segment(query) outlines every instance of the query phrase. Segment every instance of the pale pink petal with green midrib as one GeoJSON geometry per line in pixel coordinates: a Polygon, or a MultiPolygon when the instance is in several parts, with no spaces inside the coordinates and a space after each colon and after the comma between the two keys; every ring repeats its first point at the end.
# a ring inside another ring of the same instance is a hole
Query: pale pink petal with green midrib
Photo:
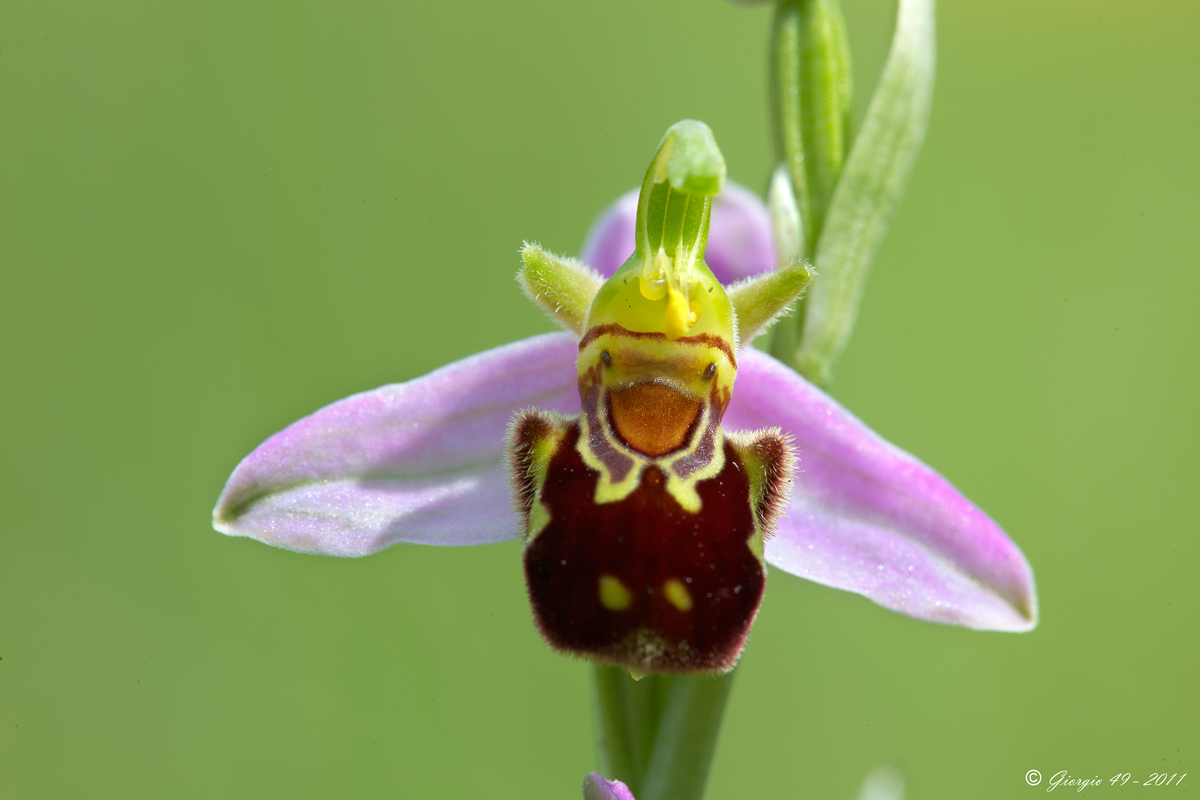
{"type": "Polygon", "coordinates": [[[444,545],[474,545],[519,538],[518,518],[510,509],[510,488],[502,457],[507,426],[517,409],[532,407],[578,413],[579,404],[575,377],[576,339],[567,333],[535,337],[472,356],[407,383],[391,385],[346,398],[320,410],[271,437],[240,463],[229,479],[214,511],[214,527],[229,535],[248,536],[273,545],[300,552],[345,556],[363,556],[402,541],[444,545]]]}
{"type": "Polygon", "coordinates": [[[1037,606],[1032,571],[1022,552],[991,519],[934,470],[882,438],[820,390],[771,357],[748,347],[742,351],[738,378],[724,422],[727,429],[779,426],[794,436],[798,462],[791,505],[778,524],[776,536],[766,543],[766,558],[772,565],[815,582],[858,593],[885,607],[917,618],[983,629],[1022,631],[1036,626],[1037,606]]]}

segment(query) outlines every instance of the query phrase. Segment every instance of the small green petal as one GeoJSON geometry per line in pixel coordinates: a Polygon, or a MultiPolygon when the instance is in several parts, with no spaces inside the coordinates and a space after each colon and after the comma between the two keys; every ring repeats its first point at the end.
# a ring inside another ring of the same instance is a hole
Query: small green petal
{"type": "Polygon", "coordinates": [[[523,264],[517,275],[517,280],[526,295],[566,329],[577,334],[582,334],[589,307],[603,282],[602,278],[591,268],[574,259],[558,257],[543,250],[536,244],[527,243],[522,248],[521,255],[523,264]]]}
{"type": "Polygon", "coordinates": [[[782,268],[751,277],[727,289],[730,300],[736,310],[740,334],[746,342],[751,341],[773,322],[797,299],[810,283],[814,274],[812,269],[806,264],[797,260],[782,268]]]}

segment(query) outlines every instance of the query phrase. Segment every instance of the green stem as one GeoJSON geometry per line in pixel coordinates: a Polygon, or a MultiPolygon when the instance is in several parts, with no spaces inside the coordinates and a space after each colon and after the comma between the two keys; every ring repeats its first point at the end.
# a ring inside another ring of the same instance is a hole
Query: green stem
{"type": "Polygon", "coordinates": [[[596,741],[602,772],[607,778],[624,780],[638,800],[702,800],[724,709],[733,678],[733,672],[714,678],[653,675],[635,682],[624,669],[598,665],[594,668],[596,741]]]}
{"type": "Polygon", "coordinates": [[[827,385],[852,333],[870,270],[902,195],[925,134],[931,106],[935,67],[935,21],[934,0],[900,0],[891,49],[860,129],[839,178],[814,253],[814,267],[819,277],[807,295],[800,346],[789,361],[802,375],[820,385],[827,385]]]}
{"type": "MultiPolygon", "coordinates": [[[[851,74],[849,50],[839,0],[778,0],[772,24],[768,75],[773,149],[776,163],[784,165],[790,178],[801,235],[801,251],[793,255],[807,261],[815,255],[825,224],[828,209],[839,179],[851,138],[851,74]]],[[[808,300],[802,297],[796,304],[794,315],[774,327],[770,352],[789,364],[800,347],[808,300]]]]}
{"type": "Polygon", "coordinates": [[[725,706],[733,680],[733,672],[714,678],[695,678],[680,676],[673,679],[668,691],[648,771],[639,798],[643,800],[702,800],[725,706]]]}
{"type": "Polygon", "coordinates": [[[848,148],[850,136],[851,98],[851,74],[844,22],[838,0],[778,0],[772,26],[769,76],[773,140],[776,161],[785,163],[791,177],[805,235],[806,251],[798,254],[806,259],[813,254],[848,148]]]}
{"type": "Polygon", "coordinates": [[[651,675],[634,682],[627,670],[599,664],[593,667],[595,736],[601,772],[606,778],[623,780],[637,796],[636,788],[640,786],[648,767],[650,754],[657,734],[667,687],[668,676],[651,675]]]}

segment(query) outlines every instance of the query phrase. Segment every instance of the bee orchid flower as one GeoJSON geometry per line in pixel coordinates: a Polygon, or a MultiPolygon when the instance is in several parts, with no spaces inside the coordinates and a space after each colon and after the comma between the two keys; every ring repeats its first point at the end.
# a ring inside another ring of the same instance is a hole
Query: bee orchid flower
{"type": "Polygon", "coordinates": [[[585,778],[583,786],[583,800],[636,800],[627,785],[619,780],[609,781],[605,779],[597,772],[591,772],[585,778]]]}
{"type": "Polygon", "coordinates": [[[405,383],[386,386],[337,401],[269,438],[234,469],[213,512],[216,530],[304,553],[360,557],[401,542],[460,546],[523,539],[527,583],[536,623],[552,648],[640,673],[718,674],[733,669],[758,608],[768,564],[793,575],[865,596],[883,607],[921,619],[981,629],[1023,631],[1036,624],[1036,597],[1030,565],[1001,528],[930,467],[888,442],[787,366],[746,344],[801,293],[812,273],[800,262],[776,266],[769,213],[753,194],[724,182],[724,163],[707,127],[689,120],[668,130],[636,198],[624,197],[596,223],[581,260],[559,258],[526,244],[519,280],[526,292],[566,329],[481,353],[405,383]]]}

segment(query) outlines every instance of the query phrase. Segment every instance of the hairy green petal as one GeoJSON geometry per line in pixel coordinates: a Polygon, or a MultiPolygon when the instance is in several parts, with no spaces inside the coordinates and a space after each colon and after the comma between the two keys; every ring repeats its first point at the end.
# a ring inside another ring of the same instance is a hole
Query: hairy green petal
{"type": "Polygon", "coordinates": [[[574,259],[558,257],[543,250],[536,244],[527,243],[522,248],[521,255],[523,264],[517,275],[517,280],[526,295],[566,329],[578,335],[582,334],[589,307],[603,282],[602,278],[591,268],[574,259]]]}
{"type": "Polygon", "coordinates": [[[727,292],[737,314],[740,337],[743,342],[750,342],[781,315],[801,294],[813,279],[814,271],[807,265],[797,259],[785,267],[748,278],[728,288],[727,292]]]}

